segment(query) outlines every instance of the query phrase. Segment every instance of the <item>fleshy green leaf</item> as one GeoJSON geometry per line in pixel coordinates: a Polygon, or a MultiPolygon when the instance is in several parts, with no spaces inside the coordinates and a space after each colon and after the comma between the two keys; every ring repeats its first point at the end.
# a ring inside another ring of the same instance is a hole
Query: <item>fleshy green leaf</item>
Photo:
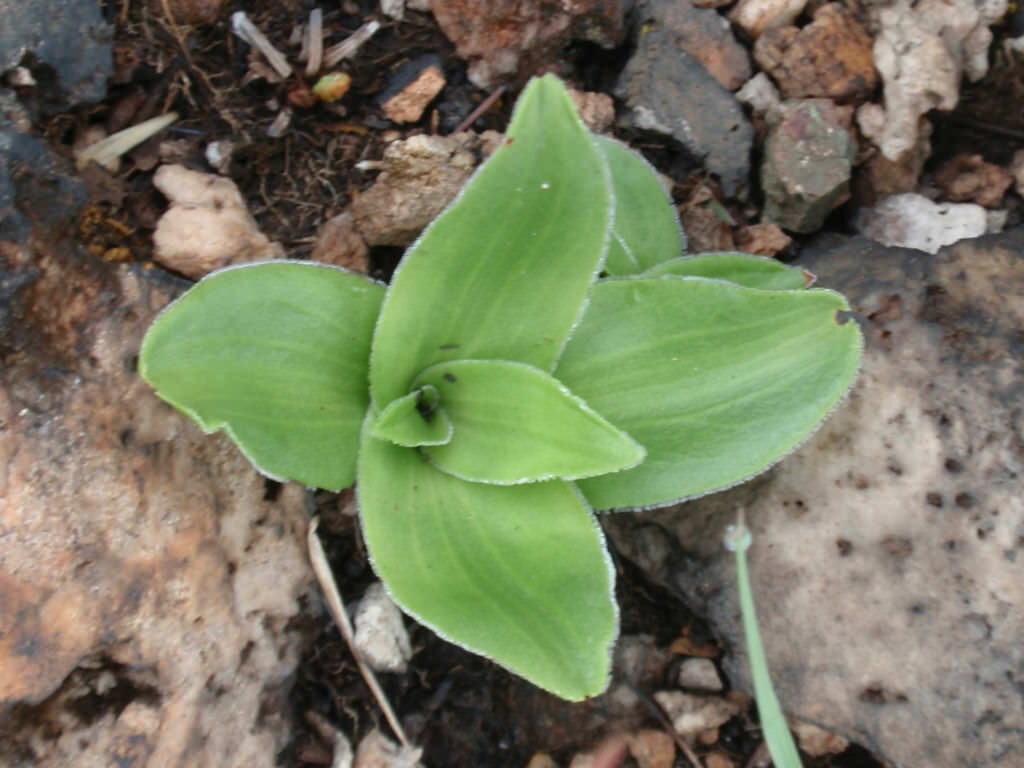
{"type": "Polygon", "coordinates": [[[855,322],[839,323],[838,313],[849,308],[841,295],[828,291],[761,291],[710,279],[669,277],[604,280],[595,285],[588,310],[561,357],[555,376],[592,407],[647,448],[647,459],[638,467],[615,474],[578,481],[580,488],[596,508],[657,506],[737,484],[769,467],[812,433],[850,387],[859,363],[863,340],[855,322]]]}
{"type": "Polygon", "coordinates": [[[246,265],[216,272],[203,279],[169,307],[149,329],[140,350],[139,371],[163,399],[188,414],[208,433],[223,428],[257,467],[270,476],[328,489],[341,489],[353,483],[360,428],[368,405],[367,376],[370,340],[385,288],[363,276],[319,264],[280,261],[246,265]]]}
{"type": "Polygon", "coordinates": [[[679,256],[685,248],[685,240],[674,204],[662,186],[655,171],[642,155],[622,143],[607,137],[595,136],[594,140],[608,163],[613,183],[614,215],[613,234],[604,268],[610,275],[628,275],[637,274],[654,265],[679,256]]]}
{"type": "Polygon", "coordinates": [[[643,448],[625,433],[616,428],[547,373],[526,364],[506,361],[462,360],[440,363],[423,371],[414,383],[415,388],[425,384],[435,386],[454,427],[453,437],[447,444],[423,448],[424,452],[437,467],[462,479],[500,484],[514,484],[555,478],[574,479],[615,472],[638,464],[645,455],[643,448]]]}
{"type": "Polygon", "coordinates": [[[789,290],[809,287],[814,281],[814,275],[798,267],[792,267],[770,258],[737,252],[708,252],[695,255],[680,257],[654,266],[643,273],[641,277],[655,277],[664,275],[693,276],[724,280],[748,287],[769,290],[789,290]]]}
{"type": "Polygon", "coordinates": [[[380,408],[407,393],[415,376],[429,365],[455,358],[519,360],[550,372],[582,310],[584,300],[603,259],[610,228],[610,195],[604,161],[579,119],[563,84],[552,75],[531,81],[520,98],[503,143],[471,180],[458,199],[433,223],[403,259],[390,286],[373,343],[370,378],[373,400],[380,408]]]}
{"type": "Polygon", "coordinates": [[[499,486],[464,482],[425,463],[416,451],[372,438],[372,424],[367,424],[359,457],[358,488],[363,533],[374,567],[401,608],[445,638],[498,663],[535,684],[568,699],[578,700],[599,694],[608,685],[610,649],[617,632],[617,611],[613,597],[613,574],[599,527],[574,486],[560,480],[513,486],[499,486]]]}
{"type": "Polygon", "coordinates": [[[376,422],[374,434],[377,438],[387,440],[401,446],[412,447],[427,445],[443,445],[451,439],[453,428],[447,413],[439,404],[440,398],[437,388],[429,385],[425,385],[403,397],[393,401],[381,412],[376,422]]]}

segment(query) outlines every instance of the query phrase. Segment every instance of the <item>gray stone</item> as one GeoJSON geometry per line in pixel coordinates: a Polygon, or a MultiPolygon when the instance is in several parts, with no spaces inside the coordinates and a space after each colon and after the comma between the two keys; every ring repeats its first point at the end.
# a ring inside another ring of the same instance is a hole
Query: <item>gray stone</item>
{"type": "Polygon", "coordinates": [[[700,62],[679,48],[672,33],[662,29],[652,29],[641,36],[636,51],[627,64],[616,86],[615,94],[625,101],[627,113],[624,117],[629,126],[657,132],[676,139],[713,174],[717,175],[727,195],[733,196],[748,184],[753,133],[751,124],[730,92],[715,80],[700,62]]]}
{"type": "Polygon", "coordinates": [[[828,100],[815,99],[784,103],[780,122],[771,130],[765,144],[761,175],[762,188],[765,196],[764,216],[786,229],[797,232],[812,232],[819,229],[830,211],[849,197],[849,185],[856,148],[850,133],[842,126],[835,107],[828,100]]]}
{"type": "Polygon", "coordinates": [[[747,48],[737,41],[727,20],[715,10],[707,8],[697,8],[688,0],[643,0],[639,7],[639,15],[647,22],[658,26],[673,34],[679,47],[698,60],[716,80],[728,90],[734,91],[751,77],[751,60],[747,48]]]}
{"type": "Polygon", "coordinates": [[[100,4],[95,0],[0,0],[0,70],[6,70],[20,63],[25,54],[31,52],[37,59],[53,68],[59,81],[59,93],[46,93],[45,112],[56,112],[79,103],[100,101],[105,96],[107,80],[113,73],[112,45],[113,28],[103,20],[100,4]]]}
{"type": "Polygon", "coordinates": [[[603,522],[616,547],[659,580],[687,594],[694,608],[706,612],[731,654],[724,659],[725,673],[744,690],[751,688],[735,585],[734,557],[720,546],[723,529],[743,506],[754,537],[749,559],[762,636],[780,700],[787,712],[860,743],[895,765],[993,768],[1024,764],[1024,577],[1024,356],[1019,329],[1024,325],[1024,228],[947,247],[935,255],[883,247],[862,238],[823,238],[800,255],[800,263],[818,275],[820,285],[844,291],[865,327],[866,351],[859,379],[849,398],[810,441],[766,475],[738,488],[660,512],[606,515],[603,522]]]}
{"type": "Polygon", "coordinates": [[[0,240],[23,242],[30,234],[33,223],[46,227],[73,218],[86,199],[85,185],[75,176],[68,165],[51,154],[44,144],[26,133],[19,131],[15,124],[0,113],[0,240]]]}

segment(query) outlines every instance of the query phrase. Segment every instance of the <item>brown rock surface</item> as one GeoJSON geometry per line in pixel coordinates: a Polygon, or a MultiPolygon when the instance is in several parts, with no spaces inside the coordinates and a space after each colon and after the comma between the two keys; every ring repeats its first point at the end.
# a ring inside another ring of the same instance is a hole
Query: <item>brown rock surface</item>
{"type": "Polygon", "coordinates": [[[306,520],[303,489],[285,485],[273,501],[265,498],[265,482],[225,438],[204,436],[190,421],[159,400],[135,372],[135,356],[147,325],[181,284],[159,272],[107,265],[79,255],[71,245],[36,240],[32,252],[6,248],[0,266],[5,275],[23,276],[25,285],[7,303],[19,322],[0,331],[0,527],[4,541],[0,557],[0,765],[20,760],[39,766],[181,765],[198,766],[270,766],[288,738],[283,696],[297,661],[302,639],[289,624],[313,589],[304,546],[306,520]]]}
{"type": "Polygon", "coordinates": [[[849,10],[836,3],[828,3],[817,10],[811,23],[801,29],[790,26],[767,30],[757,40],[754,46],[754,57],[760,67],[774,79],[784,99],[815,97],[829,98],[839,103],[860,103],[869,98],[877,85],[878,76],[874,66],[871,38],[849,10]]]}
{"type": "Polygon", "coordinates": [[[625,33],[625,15],[629,3],[622,0],[433,0],[432,9],[439,26],[456,47],[459,56],[469,60],[469,77],[478,87],[489,88],[508,78],[514,78],[557,54],[560,47],[571,39],[583,39],[610,49],[621,43],[625,33]]]}
{"type": "Polygon", "coordinates": [[[354,217],[350,209],[345,211],[329,219],[320,227],[311,257],[315,261],[331,264],[365,274],[369,272],[368,249],[366,244],[356,228],[354,217]]]}

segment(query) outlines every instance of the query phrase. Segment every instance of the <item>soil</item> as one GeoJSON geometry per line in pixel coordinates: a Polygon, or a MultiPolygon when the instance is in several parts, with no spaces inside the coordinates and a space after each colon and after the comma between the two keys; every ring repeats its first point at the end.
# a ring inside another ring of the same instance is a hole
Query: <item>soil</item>
{"type": "MultiPolygon", "coordinates": [[[[107,18],[116,26],[114,79],[103,103],[39,119],[35,127],[57,152],[70,156],[72,142],[86,125],[106,124],[118,127],[172,109],[182,116],[163,138],[178,141],[181,162],[206,171],[202,150],[211,138],[230,138],[238,144],[229,172],[265,234],[295,258],[309,258],[320,223],[340,212],[375,179],[374,172],[355,169],[358,161],[379,159],[388,140],[424,132],[450,133],[488,95],[469,84],[465,67],[430,15],[408,12],[401,24],[379,17],[376,0],[351,1],[325,7],[324,24],[338,40],[373,14],[384,26],[345,67],[352,78],[351,90],[338,105],[297,108],[284,136],[271,140],[265,132],[279,111],[305,85],[300,74],[280,85],[258,80],[242,86],[248,67],[247,55],[225,23],[186,29],[173,26],[144,2],[106,3],[107,18]],[[401,128],[386,120],[377,99],[398,67],[426,52],[439,56],[448,81],[442,95],[418,124],[401,128]]],[[[383,686],[401,718],[407,715],[410,739],[425,747],[424,764],[436,767],[525,766],[536,751],[546,751],[564,766],[578,750],[592,747],[606,730],[622,726],[592,704],[569,705],[413,624],[414,657],[408,675],[381,675],[383,686]]],[[[317,712],[357,742],[370,728],[387,726],[328,615],[310,610],[305,618],[309,647],[287,701],[299,735],[279,760],[285,766],[329,765],[331,751],[308,723],[308,712],[317,712]]],[[[152,230],[166,203],[152,185],[156,143],[136,149],[116,176],[94,169],[87,176],[91,197],[79,220],[82,246],[108,260],[148,262],[152,252],[152,230]]],[[[1004,165],[1024,143],[1024,118],[1005,106],[1024,101],[1024,66],[998,54],[988,78],[964,88],[959,110],[937,118],[930,169],[956,154],[984,146],[987,160],[1004,165]]],[[[692,616],[681,597],[650,582],[636,566],[615,555],[623,635],[651,634],[660,648],[679,638],[722,653],[699,617],[692,616]]],[[[322,521],[320,529],[345,601],[356,601],[374,577],[353,518],[344,512],[346,496],[317,492],[313,499],[322,521]]],[[[628,45],[610,52],[585,43],[567,48],[557,70],[580,89],[608,92],[630,53],[628,45]]],[[[679,146],[661,136],[627,136],[659,170],[677,180],[674,196],[683,203],[693,183],[706,182],[679,146]]],[[[244,9],[257,26],[281,44],[315,4],[309,0],[250,0],[244,9]]],[[[744,714],[720,730],[718,744],[737,765],[749,765],[760,742],[752,714],[744,714]]],[[[853,745],[840,755],[805,761],[810,767],[856,768],[879,765],[867,751],[853,745]]],[[[512,87],[470,126],[476,131],[504,128],[516,93],[512,87]]],[[[387,280],[402,252],[396,248],[371,250],[372,276],[387,280]]],[[[756,209],[720,197],[739,224],[755,221],[756,209]]],[[[650,715],[637,725],[663,727],[653,700],[650,715]]],[[[840,210],[829,219],[829,226],[842,230],[847,216],[840,210]]],[[[278,484],[267,481],[267,495],[276,494],[278,484]]],[[[666,666],[666,682],[676,667],[666,666]]]]}

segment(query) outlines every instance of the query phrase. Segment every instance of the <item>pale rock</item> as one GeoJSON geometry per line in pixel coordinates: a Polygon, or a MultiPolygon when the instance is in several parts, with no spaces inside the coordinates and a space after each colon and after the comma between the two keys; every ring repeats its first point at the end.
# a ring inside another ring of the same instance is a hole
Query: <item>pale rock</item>
{"type": "Polygon", "coordinates": [[[613,100],[607,93],[586,92],[570,89],[569,93],[581,118],[590,131],[600,134],[607,132],[613,124],[615,117],[615,110],[613,100]]]}
{"type": "Polygon", "coordinates": [[[935,253],[942,247],[964,239],[985,235],[987,223],[985,209],[978,205],[969,203],[935,203],[913,192],[886,197],[872,208],[862,208],[856,213],[855,226],[858,232],[884,245],[904,247],[935,253]]]}
{"type": "Polygon", "coordinates": [[[357,607],[354,618],[355,630],[354,644],[361,658],[376,672],[405,673],[412,654],[409,636],[404,624],[402,613],[388,594],[383,582],[376,582],[368,587],[357,607]]]}
{"type": "Polygon", "coordinates": [[[655,699],[672,722],[673,728],[678,735],[686,739],[694,739],[701,732],[721,726],[740,711],[738,706],[727,699],[717,696],[700,696],[688,694],[678,691],[659,691],[654,694],[655,699]]]}
{"type": "Polygon", "coordinates": [[[313,261],[330,264],[364,274],[369,272],[368,247],[357,229],[351,210],[346,210],[326,221],[319,229],[311,257],[313,261]]]}
{"type": "Polygon", "coordinates": [[[671,735],[662,730],[650,729],[641,729],[630,736],[628,744],[630,754],[637,763],[638,768],[672,768],[675,758],[676,746],[671,735]]]}
{"type": "Polygon", "coordinates": [[[400,22],[404,17],[404,13],[406,4],[406,0],[380,0],[380,6],[382,13],[400,22]]]}
{"type": "Polygon", "coordinates": [[[1020,333],[1024,320],[1024,227],[960,243],[935,253],[885,247],[861,237],[822,235],[801,249],[800,263],[819,277],[819,285],[844,293],[866,335],[864,357],[854,390],[811,439],[767,473],[741,486],[671,508],[603,517],[606,533],[625,559],[651,563],[638,533],[656,528],[666,540],[649,574],[656,583],[684,593],[730,651],[722,660],[730,681],[743,691],[752,691],[737,594],[735,555],[722,547],[722,532],[743,507],[754,538],[748,556],[762,639],[778,697],[788,713],[857,740],[890,765],[995,768],[1024,765],[1024,712],[1020,697],[1020,670],[1024,668],[1024,580],[1020,579],[1024,553],[1024,397],[1020,333]]]}
{"type": "Polygon", "coordinates": [[[231,158],[235,148],[233,142],[229,140],[219,140],[208,143],[204,153],[205,158],[210,166],[216,170],[219,174],[226,175],[230,168],[231,158]]]}
{"type": "Polygon", "coordinates": [[[477,164],[476,152],[487,155],[500,140],[499,134],[489,131],[479,135],[466,133],[449,136],[419,135],[389,144],[384,152],[382,172],[373,186],[354,199],[351,209],[359,232],[369,245],[410,245],[420,233],[455,197],[472,174],[477,164]]]}
{"type": "Polygon", "coordinates": [[[741,103],[749,106],[755,115],[765,115],[771,117],[779,108],[781,104],[781,99],[778,89],[767,74],[759,71],[736,92],[735,97],[741,103]]]}
{"type": "Polygon", "coordinates": [[[729,19],[736,24],[752,37],[756,38],[766,30],[770,28],[786,26],[792,24],[805,8],[808,0],[740,0],[729,14],[729,19]]]}
{"type": "Polygon", "coordinates": [[[991,40],[990,26],[1006,13],[1006,0],[985,0],[977,4],[972,0],[923,0],[913,6],[908,0],[898,0],[893,5],[869,5],[871,25],[876,34],[873,48],[874,62],[884,82],[884,111],[880,113],[877,105],[863,105],[857,119],[862,132],[876,144],[890,160],[896,160],[915,145],[918,119],[931,109],[952,110],[957,104],[961,71],[972,80],[980,79],[987,71],[987,50],[991,40]]]}
{"type": "Polygon", "coordinates": [[[542,752],[536,752],[531,758],[526,767],[527,768],[559,768],[558,764],[549,754],[542,752]]]}
{"type": "Polygon", "coordinates": [[[796,736],[799,747],[803,752],[813,757],[820,757],[831,754],[839,754],[847,749],[849,742],[843,737],[808,722],[793,718],[788,721],[789,726],[796,736]]]}
{"type": "Polygon", "coordinates": [[[718,692],[722,690],[723,686],[717,670],[712,660],[701,658],[690,658],[684,660],[680,665],[678,673],[677,682],[680,688],[708,692],[718,692]]]}
{"type": "Polygon", "coordinates": [[[419,768],[419,761],[422,755],[422,749],[416,747],[399,745],[386,736],[379,729],[374,729],[361,740],[355,755],[353,768],[419,768]]]}
{"type": "Polygon", "coordinates": [[[259,231],[258,225],[248,211],[236,185],[229,179],[215,175],[196,172],[179,165],[162,165],[154,176],[154,184],[171,201],[171,206],[159,220],[154,235],[154,259],[163,266],[195,279],[224,266],[252,261],[284,258],[284,252],[280,245],[271,241],[259,231]]]}

